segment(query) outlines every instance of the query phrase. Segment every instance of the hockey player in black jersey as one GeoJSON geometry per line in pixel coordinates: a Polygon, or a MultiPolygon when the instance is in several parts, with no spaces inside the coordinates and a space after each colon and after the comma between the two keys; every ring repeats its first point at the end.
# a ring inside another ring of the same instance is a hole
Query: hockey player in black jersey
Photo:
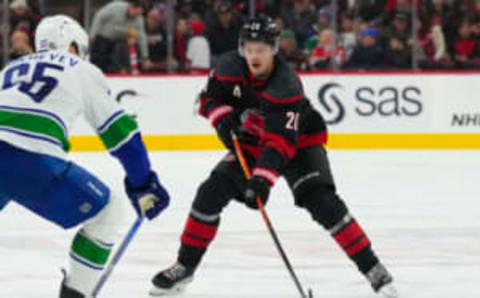
{"type": "Polygon", "coordinates": [[[278,48],[278,35],[274,23],[270,18],[262,16],[246,22],[240,34],[239,50],[225,54],[210,75],[207,86],[200,96],[200,114],[209,120],[224,144],[230,151],[216,166],[207,180],[199,187],[184,229],[176,263],[171,267],[157,274],[152,280],[154,287],[151,292],[152,297],[180,293],[193,278],[195,271],[217,231],[222,211],[233,197],[251,208],[258,208],[256,201],[258,195],[266,205],[271,187],[280,176],[284,176],[294,196],[296,206],[306,209],[315,221],[329,231],[335,240],[370,283],[374,291],[386,297],[398,297],[392,277],[374,253],[369,239],[359,224],[351,215],[343,200],[338,196],[324,147],[327,137],[326,127],[322,118],[305,97],[300,80],[285,61],[276,55],[278,48]],[[246,154],[253,176],[247,181],[234,153],[231,136],[232,131],[238,135],[243,150],[246,154]]]}

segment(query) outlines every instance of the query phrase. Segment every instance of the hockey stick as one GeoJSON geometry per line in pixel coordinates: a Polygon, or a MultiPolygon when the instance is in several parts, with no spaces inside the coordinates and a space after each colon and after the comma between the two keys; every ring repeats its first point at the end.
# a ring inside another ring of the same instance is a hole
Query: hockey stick
{"type": "Polygon", "coordinates": [[[141,226],[143,222],[144,216],[139,216],[134,223],[122,241],[120,246],[112,258],[112,259],[104,271],[96,285],[91,295],[92,298],[96,298],[99,293],[112,273],[117,264],[121,258],[124,254],[128,246],[133,239],[136,234],[141,226]]]}
{"type": "MultiPolygon", "coordinates": [[[[269,218],[262,201],[261,201],[260,197],[256,197],[257,203],[263,219],[274,242],[281,256],[283,261],[293,280],[302,298],[313,298],[313,293],[311,289],[308,290],[308,297],[304,290],[282,246],[275,230],[269,218]]],[[[235,150],[237,156],[242,169],[247,179],[251,178],[251,172],[249,168],[237,137],[233,132],[232,137],[235,150]]]]}

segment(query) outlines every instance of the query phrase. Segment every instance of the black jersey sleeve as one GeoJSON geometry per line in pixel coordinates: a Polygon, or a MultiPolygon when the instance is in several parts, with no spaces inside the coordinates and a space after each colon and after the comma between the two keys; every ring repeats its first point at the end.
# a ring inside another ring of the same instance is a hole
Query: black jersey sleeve
{"type": "Polygon", "coordinates": [[[224,99],[225,92],[224,88],[221,83],[217,79],[213,70],[213,72],[208,79],[207,85],[204,90],[200,93],[200,105],[199,114],[208,120],[214,128],[218,122],[223,118],[227,116],[233,112],[233,107],[227,103],[224,99]]]}
{"type": "Polygon", "coordinates": [[[200,105],[199,114],[209,120],[214,128],[218,122],[225,117],[233,113],[234,109],[228,99],[231,97],[230,90],[234,88],[230,86],[236,84],[243,82],[238,58],[235,53],[227,53],[220,58],[217,68],[211,71],[206,87],[202,91],[200,95],[200,105]]]}

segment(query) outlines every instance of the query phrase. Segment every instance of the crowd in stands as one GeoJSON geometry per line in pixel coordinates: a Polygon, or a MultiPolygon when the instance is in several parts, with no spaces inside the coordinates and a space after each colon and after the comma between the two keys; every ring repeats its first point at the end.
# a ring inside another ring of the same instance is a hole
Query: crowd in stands
{"type": "MultiPolygon", "coordinates": [[[[362,70],[409,69],[415,66],[422,69],[480,69],[480,0],[338,0],[336,5],[332,5],[332,0],[256,0],[255,12],[269,15],[276,20],[280,35],[279,51],[297,71],[305,71],[331,69],[362,70]],[[416,13],[412,12],[416,2],[416,13]]],[[[90,27],[91,51],[91,61],[107,72],[133,73],[166,71],[168,65],[178,72],[204,72],[214,65],[221,54],[237,48],[239,31],[248,14],[250,1],[222,0],[176,0],[173,35],[167,34],[169,10],[166,1],[158,0],[111,1],[96,11],[90,27]],[[168,36],[172,36],[173,60],[168,60],[168,36]]],[[[32,52],[32,41],[35,27],[41,18],[36,9],[27,0],[14,0],[10,5],[10,59],[32,52]]]]}

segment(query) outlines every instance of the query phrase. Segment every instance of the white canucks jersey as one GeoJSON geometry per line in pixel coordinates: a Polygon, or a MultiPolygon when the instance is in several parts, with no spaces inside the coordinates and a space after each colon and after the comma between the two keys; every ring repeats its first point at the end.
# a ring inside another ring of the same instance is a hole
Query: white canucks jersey
{"type": "Polygon", "coordinates": [[[69,134],[79,116],[84,115],[87,121],[98,134],[107,148],[112,151],[119,147],[130,139],[138,129],[136,122],[122,110],[112,96],[105,77],[99,69],[90,63],[63,51],[46,51],[22,57],[12,62],[4,68],[0,76],[0,140],[29,151],[65,158],[70,147],[69,134]]]}

